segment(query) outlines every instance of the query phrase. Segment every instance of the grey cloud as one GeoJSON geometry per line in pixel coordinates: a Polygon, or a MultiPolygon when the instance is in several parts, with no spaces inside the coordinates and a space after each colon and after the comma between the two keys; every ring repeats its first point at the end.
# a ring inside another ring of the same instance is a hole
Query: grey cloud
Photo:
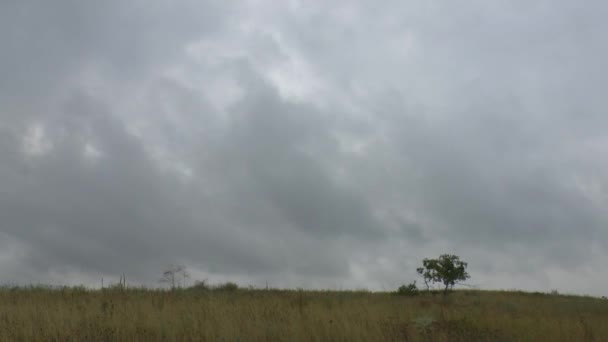
{"type": "MultiPolygon", "coordinates": [[[[231,18],[229,2],[216,2],[184,1],[173,3],[162,1],[153,5],[135,1],[129,2],[119,1],[87,2],[64,0],[51,3],[44,1],[7,1],[0,4],[0,41],[3,47],[3,61],[0,67],[0,98],[6,105],[12,104],[11,112],[23,116],[28,114],[29,108],[34,107],[36,111],[45,111],[45,106],[36,107],[37,101],[33,104],[28,103],[36,99],[47,102],[52,101],[52,96],[71,78],[77,78],[85,68],[101,68],[102,72],[124,82],[143,77],[150,72],[150,68],[156,68],[181,55],[186,44],[197,40],[221,28],[231,18]]],[[[3,115],[18,115],[3,111],[3,115]]]]}
{"type": "Polygon", "coordinates": [[[182,261],[202,276],[290,286],[393,287],[414,277],[419,259],[448,251],[464,256],[481,285],[545,290],[551,288],[598,293],[601,289],[564,281],[556,271],[596,281],[581,270],[586,265],[600,265],[606,258],[606,162],[601,158],[606,149],[603,84],[606,79],[605,6],[597,1],[581,4],[543,1],[454,4],[421,1],[389,2],[381,7],[343,1],[282,4],[261,2],[239,6],[231,3],[182,1],[152,5],[128,1],[98,3],[11,1],[0,4],[0,41],[7,52],[0,62],[0,218],[0,233],[9,251],[0,255],[0,272],[18,281],[43,282],[60,274],[68,281],[96,281],[99,275],[126,273],[135,281],[152,285],[165,264],[182,261]],[[52,147],[36,156],[24,150],[24,136],[34,123],[40,125],[52,147]],[[97,159],[84,156],[87,143],[100,151],[97,159]],[[99,76],[91,86],[87,71],[99,76]],[[521,282],[504,283],[507,275],[521,282]]]}
{"type": "MultiPolygon", "coordinates": [[[[301,275],[308,274],[338,276],[346,270],[345,258],[321,251],[310,256],[306,253],[310,246],[321,247],[325,242],[303,236],[291,242],[288,229],[294,227],[306,230],[321,228],[332,229],[349,229],[352,222],[330,217],[329,207],[314,207],[308,211],[310,218],[300,216],[292,206],[284,219],[280,219],[280,202],[263,192],[251,197],[240,197],[244,191],[255,191],[259,183],[274,195],[283,196],[282,191],[290,193],[297,184],[274,183],[263,174],[243,180],[226,178],[220,180],[221,192],[217,198],[207,197],[191,191],[184,185],[162,173],[148,155],[140,141],[127,133],[124,126],[105,106],[86,95],[76,94],[64,107],[64,113],[45,120],[48,135],[54,142],[53,151],[30,162],[17,159],[16,163],[30,170],[11,180],[14,188],[2,198],[3,231],[23,241],[29,247],[23,266],[40,272],[73,267],[84,273],[102,272],[106,274],[128,273],[134,279],[150,282],[164,265],[173,260],[186,260],[192,265],[217,273],[256,272],[263,274],[291,269],[301,275]],[[95,141],[103,155],[97,164],[88,166],[81,149],[87,140],[95,141]],[[263,215],[263,208],[256,207],[256,202],[266,200],[277,208],[256,224],[246,214],[263,215]],[[280,256],[298,256],[287,264],[280,256]],[[262,222],[271,223],[276,220],[271,232],[262,222]],[[266,232],[273,235],[266,238],[256,236],[266,232]],[[222,196],[228,196],[231,203],[222,202],[222,196]],[[273,245],[288,241],[290,246],[273,245]],[[283,230],[279,237],[276,230],[283,230]]],[[[270,141],[253,150],[237,144],[231,168],[245,168],[256,162],[254,152],[263,158],[266,147],[278,143],[287,155],[291,146],[284,141],[270,141]]],[[[280,163],[267,160],[269,168],[283,168],[280,163]]],[[[271,171],[258,165],[258,174],[271,171]]],[[[230,134],[224,144],[233,144],[230,134]]],[[[322,174],[316,174],[320,181],[325,180],[322,174]]],[[[321,198],[330,207],[333,202],[321,198]]],[[[256,121],[256,110],[250,116],[256,121]]],[[[247,114],[244,120],[251,120],[247,114]]],[[[287,170],[301,172],[305,170],[287,170]]]]}

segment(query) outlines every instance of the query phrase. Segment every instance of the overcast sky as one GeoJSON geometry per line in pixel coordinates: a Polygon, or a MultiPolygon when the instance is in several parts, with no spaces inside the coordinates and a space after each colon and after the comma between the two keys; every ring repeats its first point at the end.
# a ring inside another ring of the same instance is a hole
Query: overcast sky
{"type": "Polygon", "coordinates": [[[608,5],[601,1],[395,1],[273,1],[3,0],[0,4],[0,283],[99,284],[101,276],[111,283],[124,273],[132,284],[156,285],[167,264],[186,264],[194,280],[235,281],[243,285],[290,287],[393,289],[414,279],[423,258],[451,252],[469,262],[470,284],[486,289],[518,289],[604,295],[608,279],[608,95],[608,5]]]}

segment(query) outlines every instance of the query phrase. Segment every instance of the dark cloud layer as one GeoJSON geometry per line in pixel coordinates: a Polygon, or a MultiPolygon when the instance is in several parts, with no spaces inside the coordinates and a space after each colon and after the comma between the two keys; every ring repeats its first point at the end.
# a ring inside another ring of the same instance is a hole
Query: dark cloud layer
{"type": "Polygon", "coordinates": [[[597,271],[608,260],[606,149],[607,106],[602,91],[606,79],[606,6],[599,2],[573,3],[557,1],[473,2],[465,5],[422,1],[390,2],[381,7],[355,2],[271,2],[161,1],[153,5],[139,1],[6,1],[0,4],[0,198],[0,282],[97,283],[125,272],[133,283],[154,285],[167,263],[186,263],[196,278],[259,285],[389,289],[413,279],[420,259],[445,252],[457,253],[471,263],[472,284],[487,288],[517,288],[601,294],[606,278],[597,271]]]}

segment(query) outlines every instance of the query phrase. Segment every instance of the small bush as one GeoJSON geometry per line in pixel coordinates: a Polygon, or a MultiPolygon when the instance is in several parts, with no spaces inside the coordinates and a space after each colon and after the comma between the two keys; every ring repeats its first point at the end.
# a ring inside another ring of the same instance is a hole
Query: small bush
{"type": "Polygon", "coordinates": [[[414,282],[407,285],[403,285],[398,288],[397,293],[398,295],[409,296],[416,296],[420,293],[416,285],[416,284],[415,280],[414,282]]]}
{"type": "Polygon", "coordinates": [[[201,291],[206,291],[210,289],[209,285],[207,284],[207,280],[198,281],[198,279],[191,288],[192,290],[201,291]]]}
{"type": "Polygon", "coordinates": [[[230,292],[234,292],[238,290],[238,286],[236,283],[230,282],[226,282],[226,283],[218,285],[215,288],[215,290],[220,291],[230,292]]]}

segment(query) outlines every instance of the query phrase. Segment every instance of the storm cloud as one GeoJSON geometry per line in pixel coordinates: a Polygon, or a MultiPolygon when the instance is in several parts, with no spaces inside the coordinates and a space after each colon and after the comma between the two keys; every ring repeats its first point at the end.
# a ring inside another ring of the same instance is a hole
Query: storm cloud
{"type": "Polygon", "coordinates": [[[608,80],[607,7],[602,2],[528,1],[467,2],[389,1],[380,6],[365,2],[331,1],[159,1],[152,4],[135,0],[94,2],[25,0],[0,3],[0,282],[99,285],[99,278],[113,279],[124,273],[132,283],[156,286],[163,269],[173,262],[187,265],[195,279],[228,280],[259,286],[392,289],[416,278],[415,269],[424,257],[453,252],[469,262],[472,286],[601,294],[608,279],[601,271],[608,258],[608,145],[605,85],[608,80]]]}

